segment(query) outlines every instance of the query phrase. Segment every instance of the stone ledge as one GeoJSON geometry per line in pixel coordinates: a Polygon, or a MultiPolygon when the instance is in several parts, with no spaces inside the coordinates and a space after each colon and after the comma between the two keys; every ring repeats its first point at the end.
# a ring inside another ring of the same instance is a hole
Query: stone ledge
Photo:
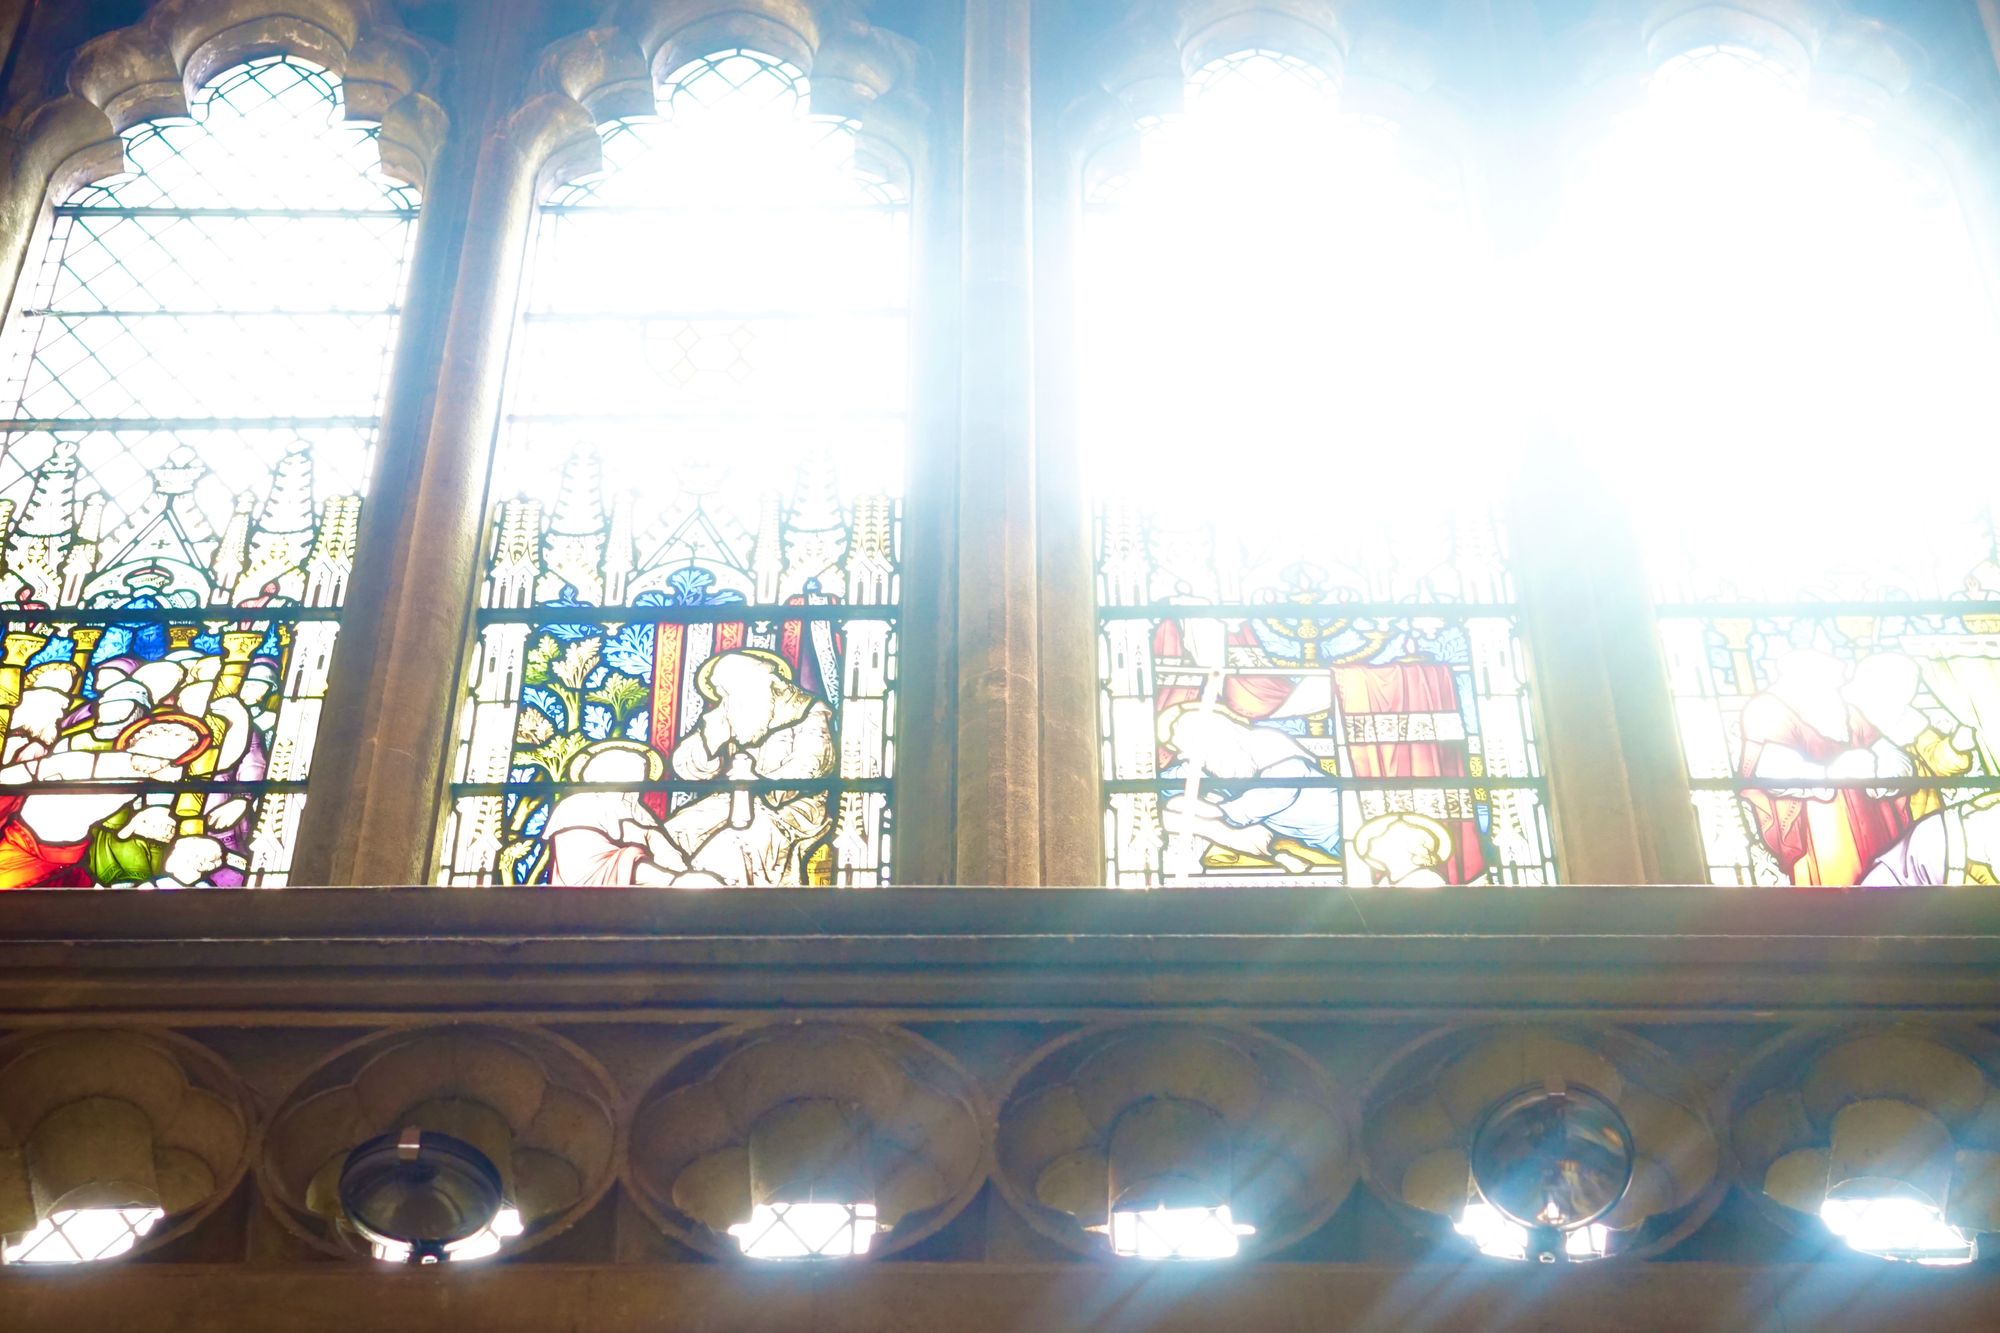
{"type": "Polygon", "coordinates": [[[1665,1262],[1543,1272],[1482,1264],[1410,1266],[1340,1265],[1031,1266],[925,1263],[745,1267],[740,1265],[566,1266],[520,1264],[459,1271],[395,1270],[361,1264],[298,1268],[145,1265],[0,1276],[0,1301],[10,1333],[73,1333],[80,1329],[172,1329],[179,1333],[235,1333],[247,1310],[289,1333],[422,1333],[426,1330],[540,1333],[553,1329],[628,1330],[809,1329],[817,1333],[1010,1333],[1090,1328],[1206,1333],[1220,1327],[1285,1332],[1576,1328],[1601,1333],[1656,1333],[1665,1328],[1867,1330],[1910,1327],[1913,1311],[1925,1333],[1985,1333],[2000,1324],[2000,1281],[1983,1268],[1943,1271],[1857,1260],[1822,1264],[1757,1266],[1665,1262]]]}
{"type": "Polygon", "coordinates": [[[89,1012],[426,1013],[472,1008],[521,1016],[713,1015],[795,1006],[950,1016],[1083,1016],[1092,1012],[1224,1008],[1250,1016],[1345,1014],[1418,1020],[1492,1011],[1769,1018],[1911,1012],[2000,1017],[2000,894],[1968,889],[1869,892],[1567,887],[1398,893],[1238,888],[1137,894],[1090,890],[899,889],[870,891],[729,891],[699,894],[597,890],[422,889],[146,894],[15,892],[0,895],[0,1009],[17,1019],[89,1012]]]}

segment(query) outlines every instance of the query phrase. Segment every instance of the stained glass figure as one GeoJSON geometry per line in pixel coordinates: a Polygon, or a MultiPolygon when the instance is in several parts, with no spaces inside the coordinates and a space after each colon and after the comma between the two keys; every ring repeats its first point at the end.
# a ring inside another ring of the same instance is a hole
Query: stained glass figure
{"type": "Polygon", "coordinates": [[[1208,65],[1190,82],[1186,111],[1149,121],[1094,168],[1082,268],[1084,420],[1096,512],[1106,876],[1121,888],[1231,881],[1424,888],[1448,884],[1549,882],[1554,872],[1541,775],[1503,545],[1489,502],[1505,463],[1464,409],[1479,393],[1438,394],[1432,380],[1473,364],[1456,350],[1473,329],[1481,271],[1457,193],[1424,172],[1395,122],[1339,108],[1330,82],[1310,65],[1285,55],[1249,50],[1208,65]]]}
{"type": "Polygon", "coordinates": [[[902,196],[858,159],[855,122],[810,113],[806,76],[777,58],[737,49],[690,63],[659,89],[659,114],[602,126],[604,173],[560,190],[544,207],[526,304],[515,341],[477,646],[463,714],[443,875],[449,882],[594,886],[870,885],[889,877],[908,245],[902,196]]]}
{"type": "Polygon", "coordinates": [[[1661,639],[1711,879],[1723,884],[1992,883],[2000,833],[2000,585],[1991,506],[2000,489],[1985,368],[2000,362],[2000,330],[1981,288],[1964,218],[1943,176],[1879,125],[1807,97],[1807,79],[1767,57],[1734,47],[1704,47],[1668,62],[1604,148],[1604,160],[1580,191],[1564,247],[1600,317],[1633,337],[1594,335],[1631,365],[1581,358],[1586,435],[1633,508],[1653,579],[1661,639]],[[1642,393],[1639,375],[1674,392],[1642,393]]]}
{"type": "Polygon", "coordinates": [[[373,125],[347,119],[339,79],[300,60],[275,56],[225,71],[193,98],[190,118],[144,123],[125,134],[126,171],[61,199],[7,336],[9,419],[0,422],[0,729],[0,888],[279,885],[285,883],[350,571],[417,203],[414,191],[381,175],[373,125]]]}

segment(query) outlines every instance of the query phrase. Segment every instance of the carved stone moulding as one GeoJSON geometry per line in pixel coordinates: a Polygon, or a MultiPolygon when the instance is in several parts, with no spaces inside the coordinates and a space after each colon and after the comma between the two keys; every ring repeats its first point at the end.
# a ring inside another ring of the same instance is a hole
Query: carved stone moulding
{"type": "Polygon", "coordinates": [[[972,1076],[942,1049],[901,1028],[827,1023],[798,1023],[723,1029],[690,1046],[642,1098],[632,1124],[625,1179],[636,1204],[664,1233],[717,1257],[742,1257],[744,1229],[794,1204],[815,1203],[873,1209],[873,1228],[862,1252],[871,1257],[897,1252],[936,1232],[962,1210],[985,1182],[991,1113],[972,1076]]]}
{"type": "Polygon", "coordinates": [[[1083,161],[1086,191],[1137,166],[1141,122],[1184,111],[1188,79],[1212,61],[1249,49],[1273,51],[1309,62],[1336,83],[1343,111],[1394,121],[1405,133],[1404,144],[1418,170],[1441,179],[1455,178],[1471,159],[1467,115],[1440,85],[1436,37],[1378,14],[1343,14],[1351,6],[1323,3],[1273,3],[1248,5],[1228,0],[1143,0],[1096,42],[1089,61],[1097,86],[1066,109],[1063,136],[1083,161]]]}
{"type": "Polygon", "coordinates": [[[1700,1227],[1727,1191],[1719,1166],[1720,1150],[1703,1093],[1692,1078],[1661,1051],[1633,1035],[1609,1028],[1498,1026],[1447,1030],[1424,1037],[1398,1054],[1375,1079],[1364,1110],[1364,1172],[1371,1190],[1420,1233],[1449,1241],[1469,1205],[1479,1200],[1468,1155],[1474,1134],[1490,1110],[1526,1087],[1570,1087],[1592,1092],[1614,1106],[1630,1131],[1634,1169],[1622,1199],[1600,1220],[1607,1233],[1604,1256],[1637,1258],[1659,1253],[1700,1227]]]}
{"type": "Polygon", "coordinates": [[[1218,1025],[1172,1024],[1094,1028],[1063,1036],[1032,1055],[1003,1101],[998,1124],[996,1180],[1003,1194],[1039,1232],[1082,1254],[1110,1254],[1108,1231],[1113,1210],[1226,1206],[1233,1221],[1256,1229],[1242,1238],[1243,1252],[1262,1256],[1282,1249],[1318,1228],[1344,1200],[1355,1180],[1352,1115],[1328,1074],[1297,1048],[1261,1032],[1218,1025]]]}
{"type": "Polygon", "coordinates": [[[1943,1222],[1970,1237],[2000,1232],[2000,1045],[1988,1031],[1898,1024],[1874,1028],[1804,1029],[1779,1038],[1752,1059],[1729,1096],[1730,1163],[1739,1182],[1769,1214],[1798,1234],[1831,1242],[1835,1237],[1822,1215],[1828,1199],[1905,1198],[1939,1211],[1943,1222]]]}
{"type": "Polygon", "coordinates": [[[26,1035],[0,1044],[0,1235],[12,1240],[65,1213],[104,1209],[158,1209],[165,1215],[133,1248],[152,1249],[195,1225],[235,1188],[247,1167],[251,1119],[241,1087],[227,1068],[204,1048],[179,1037],[124,1031],[83,1029],[26,1035]]]}
{"type": "Polygon", "coordinates": [[[505,1200],[518,1212],[523,1234],[505,1245],[511,1255],[559,1234],[593,1206],[612,1182],[618,1134],[611,1081],[594,1059],[565,1040],[538,1029],[465,1024],[414,1028],[370,1036],[331,1055],[296,1084],[273,1116],[256,1170],[263,1193],[286,1226],[323,1251],[351,1258],[368,1256],[370,1245],[343,1217],[338,1195],[340,1171],[352,1149],[375,1137],[412,1127],[451,1135],[478,1148],[500,1172],[505,1200]]]}
{"type": "Polygon", "coordinates": [[[721,51],[747,49],[783,59],[809,76],[812,112],[857,120],[863,128],[856,148],[859,165],[907,192],[912,164],[923,159],[925,110],[917,86],[918,50],[907,38],[868,23],[852,0],[615,0],[604,9],[604,24],[560,39],[546,50],[535,79],[537,93],[515,114],[509,136],[525,144],[545,143],[544,190],[603,169],[595,127],[612,119],[654,113],[656,88],[688,64],[721,51]]]}
{"type": "Polygon", "coordinates": [[[79,48],[70,65],[67,92],[29,112],[20,134],[23,150],[15,160],[16,187],[47,191],[51,197],[125,169],[120,134],[147,120],[188,115],[193,96],[214,77],[247,60],[284,53],[323,67],[341,78],[349,118],[380,124],[379,147],[385,173],[422,188],[446,132],[446,115],[432,95],[436,62],[429,47],[397,25],[385,0],[159,0],[139,23],[101,35],[79,48]]]}

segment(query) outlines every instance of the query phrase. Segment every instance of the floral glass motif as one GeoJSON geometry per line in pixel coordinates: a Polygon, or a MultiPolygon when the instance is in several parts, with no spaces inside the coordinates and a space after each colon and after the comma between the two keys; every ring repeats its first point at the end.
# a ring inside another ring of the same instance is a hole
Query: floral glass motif
{"type": "Polygon", "coordinates": [[[381,174],[374,125],[348,119],[339,80],[308,63],[277,56],[225,71],[193,98],[190,117],[144,123],[125,134],[126,173],[83,187],[58,203],[39,260],[24,275],[24,305],[8,329],[7,419],[0,420],[0,603],[5,621],[0,673],[0,888],[283,885],[287,874],[355,544],[417,205],[415,193],[381,174]]]}
{"type": "MultiPolygon", "coordinates": [[[[1680,390],[1584,427],[1617,447],[1603,450],[1606,468],[1635,470],[1625,485],[1653,579],[1662,644],[1710,877],[1715,883],[1825,886],[2000,882],[2000,576],[1992,504],[2000,489],[1986,368],[2000,363],[2000,330],[1981,288],[1964,218],[1948,187],[1871,124],[1812,102],[1798,78],[1766,57],[1714,46],[1669,61],[1618,134],[1581,204],[1580,227],[1615,232],[1620,253],[1657,256],[1630,288],[1608,283],[1601,296],[1625,304],[1640,340],[1600,339],[1680,390]]],[[[1633,395],[1635,383],[1586,363],[1583,378],[1610,396],[1633,395]]]]}
{"type": "Polygon", "coordinates": [[[1107,876],[1119,888],[1214,882],[1424,886],[1548,882],[1555,877],[1541,775],[1501,536],[1489,506],[1498,450],[1465,446],[1481,429],[1462,409],[1479,391],[1438,394],[1430,380],[1476,366],[1457,340],[1473,336],[1482,273],[1463,208],[1392,121],[1342,110],[1316,68],[1289,56],[1250,50],[1210,64],[1189,83],[1186,111],[1150,120],[1094,164],[1080,280],[1084,427],[1095,507],[1107,876]]]}
{"type": "Polygon", "coordinates": [[[906,372],[907,221],[900,196],[865,167],[854,122],[811,113],[806,76],[774,57],[736,49],[690,63],[659,89],[659,114],[602,126],[605,171],[562,190],[546,204],[514,350],[477,644],[461,726],[443,875],[447,882],[600,886],[874,885],[889,878],[899,529],[906,372]]]}

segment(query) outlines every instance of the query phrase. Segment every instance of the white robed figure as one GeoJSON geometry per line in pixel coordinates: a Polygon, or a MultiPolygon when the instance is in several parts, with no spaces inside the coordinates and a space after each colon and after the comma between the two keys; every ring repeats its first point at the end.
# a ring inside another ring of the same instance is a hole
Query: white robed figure
{"type": "MultiPolygon", "coordinates": [[[[634,792],[572,792],[555,803],[546,832],[553,851],[552,878],[558,884],[578,886],[655,886],[689,888],[803,884],[806,858],[832,828],[825,791],[723,791],[702,796],[661,821],[634,792]]],[[[716,654],[696,671],[695,686],[707,704],[699,722],[672,753],[673,774],[688,781],[824,780],[836,770],[831,713],[826,704],[795,684],[789,664],[775,654],[754,648],[716,654]]],[[[611,739],[590,747],[572,764],[572,779],[592,783],[658,781],[666,768],[656,751],[638,743],[611,739]]]]}

